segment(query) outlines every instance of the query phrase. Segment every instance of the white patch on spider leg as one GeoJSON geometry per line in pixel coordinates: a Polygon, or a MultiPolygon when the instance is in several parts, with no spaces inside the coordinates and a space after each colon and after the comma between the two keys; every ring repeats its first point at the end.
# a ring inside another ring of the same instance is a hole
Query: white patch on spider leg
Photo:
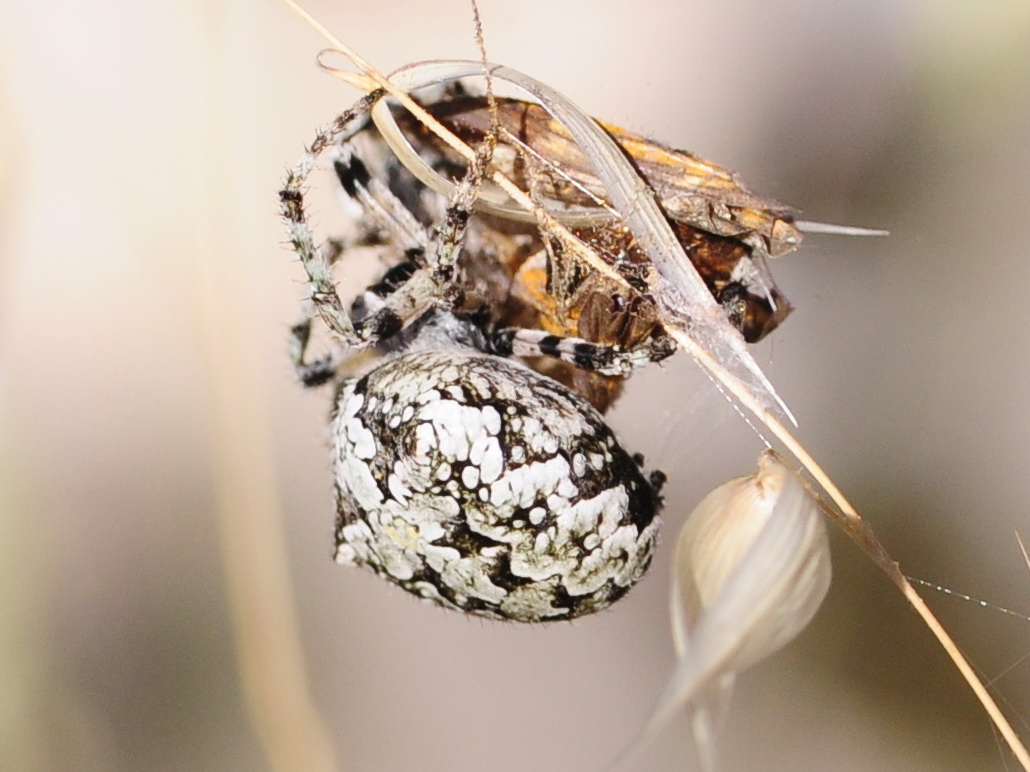
{"type": "Polygon", "coordinates": [[[623,595],[643,574],[651,560],[657,534],[659,497],[634,460],[618,444],[600,416],[582,399],[555,382],[513,362],[467,350],[421,350],[389,359],[362,378],[345,381],[338,390],[333,424],[334,464],[338,493],[337,560],[365,566],[420,597],[473,614],[527,622],[574,617],[600,610],[623,595]]]}

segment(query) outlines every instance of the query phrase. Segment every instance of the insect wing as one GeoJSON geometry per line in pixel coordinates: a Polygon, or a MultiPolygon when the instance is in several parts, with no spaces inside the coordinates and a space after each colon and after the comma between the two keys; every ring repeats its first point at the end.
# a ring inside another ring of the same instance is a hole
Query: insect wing
{"type": "MultiPolygon", "coordinates": [[[[733,173],[689,151],[676,150],[601,121],[597,122],[631,158],[635,166],[651,187],[669,218],[715,235],[741,237],[756,234],[763,242],[755,245],[766,255],[776,257],[796,249],[803,238],[792,222],[797,211],[788,205],[751,193],[733,173]]],[[[562,205],[596,205],[607,201],[605,188],[590,161],[562,124],[539,104],[515,99],[498,99],[496,116],[504,137],[537,162],[538,171],[549,172],[550,190],[543,191],[544,197],[553,201],[556,215],[562,205]]],[[[466,96],[431,104],[430,112],[469,143],[481,141],[493,127],[491,111],[485,98],[466,96]]],[[[523,173],[513,166],[501,170],[513,180],[523,173]]]]}

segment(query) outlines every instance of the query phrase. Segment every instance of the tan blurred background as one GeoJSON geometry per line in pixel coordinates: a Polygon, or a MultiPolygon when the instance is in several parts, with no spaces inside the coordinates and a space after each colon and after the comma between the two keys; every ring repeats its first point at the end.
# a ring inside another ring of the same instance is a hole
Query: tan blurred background
{"type": "MultiPolygon", "coordinates": [[[[286,332],[305,289],[277,222],[276,192],[282,174],[319,126],[356,97],[313,66],[323,42],[277,2],[7,2],[0,9],[0,768],[6,770],[271,770],[248,724],[237,668],[218,514],[241,536],[282,507],[285,552],[309,683],[343,770],[602,770],[642,724],[673,662],[665,615],[668,547],[683,518],[709,487],[752,468],[760,444],[687,360],[639,376],[611,419],[627,443],[669,472],[666,547],[651,574],[629,598],[597,618],[533,629],[481,622],[422,605],[371,576],[335,567],[329,558],[333,509],[323,430],[329,394],[297,388],[286,355],[286,332]]],[[[1030,578],[1014,536],[1030,537],[1030,269],[1030,3],[1012,2],[747,0],[557,2],[481,0],[489,56],[547,81],[599,117],[693,150],[741,172],[753,189],[801,207],[808,219],[889,228],[887,241],[816,237],[773,268],[798,311],[758,356],[801,422],[800,436],[869,519],[906,572],[1012,608],[1030,610],[1030,578]]],[[[823,610],[801,640],[741,680],[721,745],[726,770],[1009,770],[1015,767],[968,691],[913,615],[851,544],[835,539],[836,580],[823,610]]],[[[316,16],[386,71],[419,58],[477,56],[466,2],[310,2],[316,16]]],[[[1030,736],[1030,625],[932,592],[930,598],[1025,737],[1030,736]]],[[[691,770],[696,762],[684,727],[676,726],[630,765],[643,770],[691,770]]],[[[275,578],[276,557],[236,538],[254,575],[275,578]]],[[[255,616],[271,630],[290,629],[271,594],[255,616]]],[[[336,216],[330,204],[315,214],[324,232],[336,216]]],[[[259,673],[274,690],[290,675],[259,673]]]]}

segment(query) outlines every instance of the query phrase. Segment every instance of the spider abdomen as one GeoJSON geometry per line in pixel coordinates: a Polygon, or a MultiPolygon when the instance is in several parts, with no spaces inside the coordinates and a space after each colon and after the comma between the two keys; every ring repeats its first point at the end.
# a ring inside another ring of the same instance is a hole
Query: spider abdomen
{"type": "Polygon", "coordinates": [[[648,569],[656,541],[660,500],[657,490],[591,405],[556,382],[508,360],[460,348],[414,351],[388,360],[363,377],[344,381],[337,391],[332,426],[333,457],[337,492],[336,561],[364,565],[414,594],[471,614],[528,622],[567,619],[600,610],[622,596],[648,569]]]}

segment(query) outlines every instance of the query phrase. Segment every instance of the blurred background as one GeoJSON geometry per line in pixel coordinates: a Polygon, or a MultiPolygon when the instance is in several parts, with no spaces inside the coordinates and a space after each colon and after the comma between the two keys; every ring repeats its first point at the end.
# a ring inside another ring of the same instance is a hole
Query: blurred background
{"type": "MultiPolygon", "coordinates": [[[[628,598],[596,618],[537,628],[488,623],[421,604],[369,574],[337,567],[330,560],[333,514],[325,427],[329,393],[298,388],[286,354],[287,329],[306,290],[277,218],[277,187],[314,132],[357,96],[314,66],[324,42],[277,1],[7,2],[0,9],[0,763],[4,770],[331,770],[403,770],[602,770],[643,724],[674,662],[665,609],[670,547],[683,519],[710,487],[753,469],[761,443],[685,357],[637,376],[610,419],[626,443],[668,473],[665,547],[650,574],[628,598]],[[303,713],[308,696],[321,718],[303,713]]],[[[742,0],[548,2],[480,0],[489,55],[555,86],[597,117],[704,155],[740,173],[754,190],[800,207],[807,219],[890,229],[889,240],[815,236],[773,268],[797,311],[756,355],[800,421],[799,436],[868,519],[905,572],[1026,613],[1030,608],[1030,577],[1015,536],[1030,536],[1029,412],[1030,6],[1027,2],[742,0]]],[[[825,606],[802,638],[740,680],[721,745],[726,770],[1014,770],[978,704],[914,614],[855,547],[835,533],[835,581],[825,606]]],[[[477,57],[467,2],[310,1],[311,12],[384,71],[421,58],[477,57]]],[[[1024,737],[1030,736],[1030,635],[1027,621],[930,592],[929,598],[1024,737]]],[[[660,771],[696,768],[686,725],[677,725],[626,767],[660,771]]],[[[324,234],[339,216],[327,194],[313,217],[324,234]]]]}

